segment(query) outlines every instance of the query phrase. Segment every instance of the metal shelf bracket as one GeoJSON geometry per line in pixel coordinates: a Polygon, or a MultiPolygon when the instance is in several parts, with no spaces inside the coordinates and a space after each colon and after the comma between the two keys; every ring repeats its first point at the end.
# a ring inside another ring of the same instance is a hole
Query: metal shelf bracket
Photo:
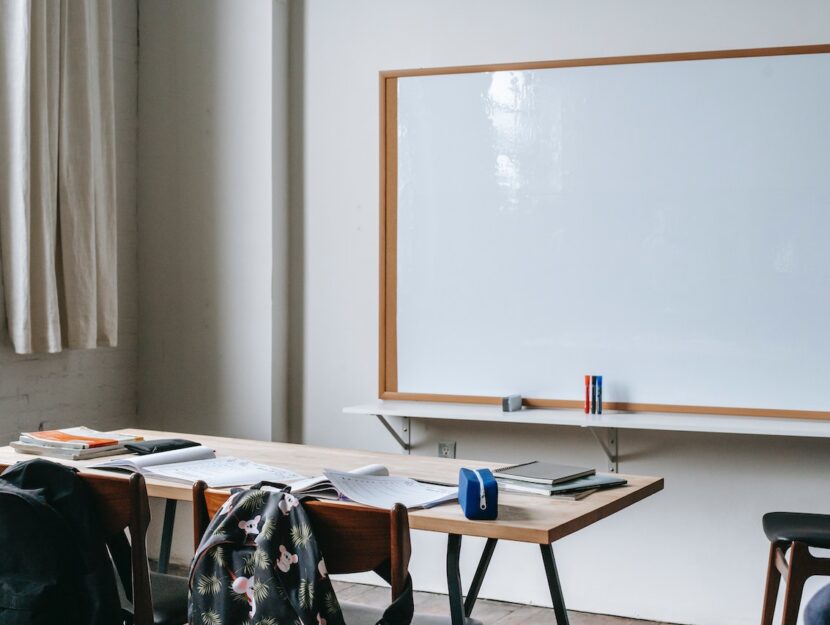
{"type": "Polygon", "coordinates": [[[597,428],[589,427],[588,429],[602,448],[608,460],[608,471],[612,473],[619,473],[619,437],[617,428],[605,428],[603,432],[604,437],[597,433],[597,428]]]}
{"type": "Polygon", "coordinates": [[[376,414],[376,416],[381,423],[403,450],[409,453],[411,450],[411,436],[410,417],[401,417],[401,431],[400,435],[393,425],[388,421],[386,416],[381,414],[376,414]]]}

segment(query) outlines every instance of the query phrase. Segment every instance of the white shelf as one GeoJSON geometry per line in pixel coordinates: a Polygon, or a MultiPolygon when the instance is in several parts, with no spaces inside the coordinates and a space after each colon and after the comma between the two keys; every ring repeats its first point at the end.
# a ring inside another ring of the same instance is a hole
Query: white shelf
{"type": "Polygon", "coordinates": [[[432,419],[530,424],[564,425],[581,427],[655,430],[805,437],[830,438],[830,420],[796,419],[782,419],[762,417],[709,415],[669,413],[631,413],[611,411],[598,415],[586,415],[580,411],[560,409],[541,409],[525,408],[518,412],[506,413],[497,405],[378,400],[372,403],[343,408],[345,414],[372,415],[432,419]]]}

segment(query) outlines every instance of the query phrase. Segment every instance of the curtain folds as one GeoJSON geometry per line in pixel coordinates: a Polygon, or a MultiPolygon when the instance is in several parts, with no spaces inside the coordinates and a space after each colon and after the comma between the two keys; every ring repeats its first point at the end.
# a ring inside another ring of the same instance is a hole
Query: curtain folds
{"type": "Polygon", "coordinates": [[[114,117],[111,8],[110,0],[0,0],[0,255],[6,322],[14,349],[17,353],[56,352],[64,347],[83,348],[117,344],[117,272],[114,117]]]}

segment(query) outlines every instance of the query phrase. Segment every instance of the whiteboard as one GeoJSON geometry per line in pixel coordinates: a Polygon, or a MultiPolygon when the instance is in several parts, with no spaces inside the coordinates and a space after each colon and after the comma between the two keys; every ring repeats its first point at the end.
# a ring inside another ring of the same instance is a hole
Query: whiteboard
{"type": "Polygon", "coordinates": [[[581,400],[584,374],[603,374],[606,402],[830,411],[830,244],[830,53],[400,76],[396,80],[395,141],[396,242],[394,305],[396,376],[387,390],[415,395],[498,396],[513,393],[540,399],[581,400]]]}

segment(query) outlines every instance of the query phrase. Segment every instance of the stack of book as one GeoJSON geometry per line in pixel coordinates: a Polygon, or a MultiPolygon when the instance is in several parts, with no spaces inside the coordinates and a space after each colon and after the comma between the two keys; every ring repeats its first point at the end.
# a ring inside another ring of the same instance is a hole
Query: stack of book
{"type": "Polygon", "coordinates": [[[129,451],[123,447],[127,443],[143,440],[140,436],[124,434],[103,433],[86,427],[74,427],[63,429],[22,433],[18,441],[10,442],[11,446],[16,452],[72,460],[82,460],[123,453],[129,451]]]}
{"type": "Polygon", "coordinates": [[[534,461],[493,470],[500,489],[505,491],[548,496],[563,499],[576,500],[584,498],[597,490],[625,485],[628,481],[615,475],[597,475],[594,469],[534,461]]]}

